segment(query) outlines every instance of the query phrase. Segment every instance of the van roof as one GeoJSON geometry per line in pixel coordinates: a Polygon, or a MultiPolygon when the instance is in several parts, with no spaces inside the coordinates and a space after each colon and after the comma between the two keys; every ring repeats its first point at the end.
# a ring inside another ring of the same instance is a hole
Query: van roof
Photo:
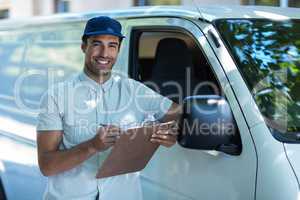
{"type": "Polygon", "coordinates": [[[19,28],[23,26],[38,24],[62,22],[77,21],[84,21],[94,16],[105,15],[119,19],[126,18],[131,18],[156,17],[180,17],[194,19],[201,19],[210,22],[216,19],[227,18],[268,18],[278,20],[282,20],[291,18],[294,19],[300,19],[300,8],[284,8],[265,6],[203,6],[198,3],[198,8],[195,6],[166,6],[134,7],[122,10],[100,11],[77,13],[57,14],[49,16],[45,16],[33,17],[25,19],[8,19],[0,21],[0,30],[19,28]]]}

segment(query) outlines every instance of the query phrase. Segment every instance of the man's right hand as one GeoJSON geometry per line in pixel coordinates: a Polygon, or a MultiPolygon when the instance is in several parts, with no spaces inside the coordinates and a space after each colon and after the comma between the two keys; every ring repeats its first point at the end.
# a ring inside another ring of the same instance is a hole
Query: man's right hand
{"type": "Polygon", "coordinates": [[[71,169],[80,164],[89,158],[97,152],[105,150],[114,145],[121,132],[120,128],[113,126],[106,126],[98,129],[95,137],[90,140],[81,143],[72,148],[63,151],[59,150],[59,146],[62,141],[63,131],[40,131],[43,133],[38,133],[37,136],[38,156],[39,166],[43,175],[48,176],[52,176],[71,169]]]}
{"type": "Polygon", "coordinates": [[[112,125],[108,125],[98,129],[96,136],[92,139],[93,148],[97,151],[104,151],[115,144],[117,139],[119,138],[121,133],[121,129],[118,127],[112,125]]]}

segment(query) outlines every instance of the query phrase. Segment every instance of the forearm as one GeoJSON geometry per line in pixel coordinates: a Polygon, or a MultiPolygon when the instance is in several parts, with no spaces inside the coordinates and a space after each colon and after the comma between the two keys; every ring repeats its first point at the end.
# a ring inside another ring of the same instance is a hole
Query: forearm
{"type": "Polygon", "coordinates": [[[39,162],[40,168],[42,172],[45,176],[52,176],[71,169],[77,166],[89,158],[97,152],[97,151],[94,147],[93,149],[92,140],[88,140],[88,141],[82,143],[70,149],[64,150],[58,150],[46,152],[41,153],[39,156],[39,162]]]}
{"type": "Polygon", "coordinates": [[[182,106],[179,105],[175,103],[174,102],[168,111],[165,115],[160,121],[163,122],[174,121],[178,121],[180,119],[182,112],[182,106]]]}

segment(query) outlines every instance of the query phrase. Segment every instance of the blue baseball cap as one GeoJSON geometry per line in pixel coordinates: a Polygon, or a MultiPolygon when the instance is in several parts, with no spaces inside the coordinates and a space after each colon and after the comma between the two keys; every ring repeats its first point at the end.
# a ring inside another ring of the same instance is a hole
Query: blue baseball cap
{"type": "Polygon", "coordinates": [[[120,23],[116,20],[106,16],[97,16],[99,17],[95,17],[88,20],[86,24],[82,38],[97,35],[113,35],[118,37],[121,39],[125,38],[126,37],[122,35],[121,31],[122,27],[120,23]]]}

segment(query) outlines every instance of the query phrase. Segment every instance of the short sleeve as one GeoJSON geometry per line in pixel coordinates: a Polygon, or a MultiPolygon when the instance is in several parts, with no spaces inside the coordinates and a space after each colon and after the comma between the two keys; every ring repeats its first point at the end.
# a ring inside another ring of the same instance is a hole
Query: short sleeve
{"type": "Polygon", "coordinates": [[[56,130],[63,130],[62,116],[61,115],[59,111],[57,99],[54,96],[54,90],[49,89],[42,97],[40,103],[40,108],[39,113],[37,119],[37,131],[56,130]]]}
{"type": "Polygon", "coordinates": [[[136,93],[136,104],[138,109],[146,114],[151,114],[158,120],[162,119],[166,113],[167,113],[171,106],[173,102],[169,99],[168,98],[163,96],[149,88],[146,85],[139,83],[135,91],[136,93]]]}

